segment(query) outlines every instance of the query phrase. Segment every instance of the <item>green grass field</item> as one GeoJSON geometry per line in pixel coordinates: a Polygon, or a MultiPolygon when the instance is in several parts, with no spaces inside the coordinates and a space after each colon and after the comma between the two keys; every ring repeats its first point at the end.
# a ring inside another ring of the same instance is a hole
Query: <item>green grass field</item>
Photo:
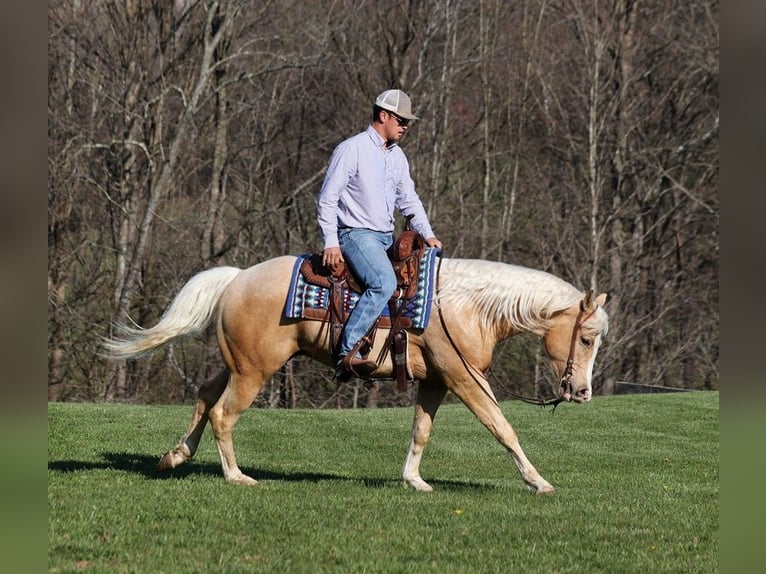
{"type": "Polygon", "coordinates": [[[209,428],[195,458],[171,472],[159,474],[154,469],[161,454],[174,446],[187,427],[192,407],[73,404],[48,404],[48,572],[286,572],[413,573],[718,572],[719,554],[719,395],[716,391],[672,394],[597,397],[588,405],[561,405],[555,413],[515,402],[501,404],[531,461],[558,492],[543,497],[527,491],[509,455],[463,405],[447,404],[441,409],[421,466],[423,477],[436,488],[432,494],[403,489],[400,474],[409,440],[412,409],[355,410],[248,410],[239,421],[234,436],[240,467],[261,482],[255,487],[226,485],[209,428]]]}

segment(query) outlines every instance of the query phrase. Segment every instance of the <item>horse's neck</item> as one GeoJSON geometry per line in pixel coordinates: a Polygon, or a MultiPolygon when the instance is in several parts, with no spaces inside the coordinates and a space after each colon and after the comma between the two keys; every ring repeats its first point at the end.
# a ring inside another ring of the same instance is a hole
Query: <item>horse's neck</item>
{"type": "Polygon", "coordinates": [[[484,331],[496,334],[499,340],[520,332],[530,332],[542,336],[547,328],[547,320],[554,312],[568,307],[576,301],[580,294],[573,286],[547,272],[509,264],[480,260],[446,259],[443,266],[444,287],[440,291],[443,303],[461,314],[476,315],[484,331]]]}

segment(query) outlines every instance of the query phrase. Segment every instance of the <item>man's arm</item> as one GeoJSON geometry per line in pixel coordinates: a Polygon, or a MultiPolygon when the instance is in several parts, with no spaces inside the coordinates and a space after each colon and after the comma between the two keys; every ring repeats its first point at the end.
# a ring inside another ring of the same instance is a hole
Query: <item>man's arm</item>
{"type": "Polygon", "coordinates": [[[350,163],[353,159],[353,152],[349,150],[349,146],[344,141],[333,151],[317,201],[317,221],[323,237],[323,245],[325,250],[339,245],[337,233],[339,203],[341,194],[348,184],[350,176],[350,163]]]}

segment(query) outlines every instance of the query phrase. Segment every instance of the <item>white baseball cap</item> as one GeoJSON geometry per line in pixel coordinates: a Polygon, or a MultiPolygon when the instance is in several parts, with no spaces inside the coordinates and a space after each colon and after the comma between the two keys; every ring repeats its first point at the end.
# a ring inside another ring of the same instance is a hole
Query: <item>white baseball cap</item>
{"type": "Polygon", "coordinates": [[[421,119],[412,113],[411,108],[411,101],[408,95],[403,91],[396,89],[390,89],[381,93],[377,98],[375,104],[385,110],[390,111],[403,118],[414,120],[421,119]]]}

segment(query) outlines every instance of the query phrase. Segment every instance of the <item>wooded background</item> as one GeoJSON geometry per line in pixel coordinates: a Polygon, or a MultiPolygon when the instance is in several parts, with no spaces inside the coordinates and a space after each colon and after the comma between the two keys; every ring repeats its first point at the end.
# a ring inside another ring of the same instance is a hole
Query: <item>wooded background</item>
{"type": "MultiPolygon", "coordinates": [[[[447,256],[499,260],[549,271],[579,287],[609,292],[610,331],[594,368],[595,393],[611,393],[617,381],[698,389],[718,389],[719,165],[719,6],[714,0],[315,0],[311,1],[181,0],[49,0],[48,8],[48,400],[182,402],[194,400],[198,386],[222,367],[213,332],[140,361],[114,364],[103,357],[99,344],[117,320],[152,326],[183,284],[197,271],[223,264],[245,267],[275,256],[321,249],[314,205],[331,152],[341,140],[366,128],[376,94],[390,87],[406,90],[419,117],[402,141],[420,195],[447,256]]],[[[273,378],[255,405],[277,407],[367,407],[409,404],[412,393],[397,394],[392,383],[335,385],[331,369],[298,357],[273,378]]],[[[510,391],[531,393],[552,381],[536,337],[518,336],[500,345],[493,364],[494,388],[500,400],[510,391]]]]}

